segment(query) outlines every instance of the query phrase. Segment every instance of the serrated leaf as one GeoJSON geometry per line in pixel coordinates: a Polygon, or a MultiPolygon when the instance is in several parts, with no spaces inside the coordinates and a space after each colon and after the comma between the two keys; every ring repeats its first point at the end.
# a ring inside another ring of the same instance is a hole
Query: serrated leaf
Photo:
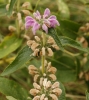
{"type": "Polygon", "coordinates": [[[17,0],[11,0],[8,13],[10,15],[12,13],[14,5],[17,0]]]}
{"type": "Polygon", "coordinates": [[[62,93],[59,98],[59,100],[66,100],[65,95],[65,89],[62,83],[60,83],[60,88],[62,89],[62,93]]]}
{"type": "Polygon", "coordinates": [[[29,56],[32,54],[32,50],[27,46],[25,46],[19,53],[18,55],[12,63],[1,73],[1,77],[2,76],[8,75],[16,71],[17,70],[22,68],[26,62],[32,58],[32,56],[29,56]]]}
{"type": "Polygon", "coordinates": [[[15,82],[11,80],[4,78],[0,77],[0,92],[5,95],[14,97],[15,98],[18,100],[26,100],[28,96],[28,95],[27,91],[18,84],[15,82]]]}
{"type": "Polygon", "coordinates": [[[10,35],[12,36],[6,36],[2,42],[1,44],[0,42],[0,58],[2,58],[6,56],[10,53],[14,51],[21,45],[22,41],[22,39],[18,38],[14,35],[10,35]]]}
{"type": "Polygon", "coordinates": [[[16,99],[11,96],[7,96],[5,97],[9,100],[18,100],[16,99]]]}
{"type": "Polygon", "coordinates": [[[84,52],[88,52],[89,50],[87,48],[83,48],[80,43],[73,40],[67,37],[63,36],[58,36],[56,30],[52,28],[50,28],[49,31],[49,35],[53,37],[56,43],[62,51],[64,46],[68,46],[73,47],[79,50],[84,52]]]}

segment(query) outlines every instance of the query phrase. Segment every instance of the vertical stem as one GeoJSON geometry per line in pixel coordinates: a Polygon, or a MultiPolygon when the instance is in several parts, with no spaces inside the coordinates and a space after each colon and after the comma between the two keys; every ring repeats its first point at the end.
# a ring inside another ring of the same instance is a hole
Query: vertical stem
{"type": "MultiPolygon", "coordinates": [[[[44,64],[45,60],[45,56],[43,54],[42,56],[42,72],[44,75],[45,68],[44,64]]],[[[42,33],[43,43],[43,47],[45,47],[45,35],[46,34],[42,33]]]]}
{"type": "MultiPolygon", "coordinates": [[[[16,20],[17,32],[19,38],[20,35],[20,28],[18,18],[16,20]]],[[[17,12],[19,12],[20,8],[20,0],[17,0],[17,12]]]]}
{"type": "Polygon", "coordinates": [[[20,4],[20,0],[17,0],[17,10],[19,13],[20,4]]]}

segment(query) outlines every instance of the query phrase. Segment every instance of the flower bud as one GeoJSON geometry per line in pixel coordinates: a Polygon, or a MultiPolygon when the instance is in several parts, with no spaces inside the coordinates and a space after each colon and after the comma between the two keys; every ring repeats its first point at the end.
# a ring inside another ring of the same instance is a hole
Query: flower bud
{"type": "Polygon", "coordinates": [[[7,4],[6,7],[7,12],[9,9],[10,4],[7,4]]]}
{"type": "Polygon", "coordinates": [[[40,90],[41,88],[37,83],[33,83],[34,88],[40,90]]]}
{"type": "Polygon", "coordinates": [[[56,76],[54,74],[50,74],[49,76],[54,82],[56,80],[56,76]]]}
{"type": "Polygon", "coordinates": [[[51,62],[49,62],[47,68],[48,71],[51,66],[51,62]]]}
{"type": "Polygon", "coordinates": [[[57,50],[59,50],[59,47],[55,44],[53,44],[52,47],[57,50]]]}
{"type": "Polygon", "coordinates": [[[55,67],[50,67],[52,68],[49,68],[48,72],[53,73],[51,74],[55,74],[57,70],[55,67]]]}
{"type": "Polygon", "coordinates": [[[37,80],[39,77],[39,75],[35,75],[34,78],[34,82],[37,82],[37,80]]]}
{"type": "Polygon", "coordinates": [[[40,96],[36,96],[32,99],[35,100],[39,100],[40,98],[40,96]]]}
{"type": "Polygon", "coordinates": [[[28,8],[30,5],[30,3],[28,2],[24,2],[26,3],[23,3],[22,7],[24,8],[28,8]]]}
{"type": "Polygon", "coordinates": [[[44,78],[42,77],[41,76],[40,80],[41,81],[39,82],[41,87],[43,84],[43,82],[44,78]]]}
{"type": "Polygon", "coordinates": [[[35,49],[34,54],[33,52],[33,56],[37,56],[39,51],[39,49],[35,49]]]}
{"type": "Polygon", "coordinates": [[[16,28],[15,27],[10,25],[8,28],[11,32],[17,31],[16,30],[16,28]]]}
{"type": "Polygon", "coordinates": [[[21,17],[21,13],[18,12],[17,14],[18,20],[19,20],[23,19],[21,17]]]}
{"type": "Polygon", "coordinates": [[[54,39],[50,36],[49,37],[47,43],[54,44],[55,43],[54,39]]]}
{"type": "Polygon", "coordinates": [[[44,100],[48,100],[47,96],[44,100]]]}
{"type": "Polygon", "coordinates": [[[45,56],[45,47],[42,47],[42,55],[45,56]]]}
{"type": "Polygon", "coordinates": [[[19,26],[22,27],[23,25],[22,19],[20,19],[19,22],[19,26]]]}
{"type": "Polygon", "coordinates": [[[62,90],[58,88],[56,88],[51,91],[56,94],[58,96],[60,96],[62,92],[62,90]]]}
{"type": "Polygon", "coordinates": [[[40,91],[36,89],[31,89],[30,92],[31,95],[36,96],[40,91]]]}
{"type": "Polygon", "coordinates": [[[52,52],[51,48],[47,48],[48,54],[48,56],[53,56],[53,50],[52,52]]]}
{"type": "Polygon", "coordinates": [[[30,14],[29,10],[21,10],[25,15],[29,15],[30,14]]]}
{"type": "Polygon", "coordinates": [[[32,42],[31,49],[34,51],[36,48],[37,46],[38,48],[39,44],[35,42],[33,44],[32,42]]]}
{"type": "Polygon", "coordinates": [[[48,81],[46,85],[47,90],[49,87],[51,87],[52,84],[51,81],[48,81]]]}
{"type": "Polygon", "coordinates": [[[32,40],[28,40],[27,43],[27,44],[29,47],[34,43],[36,42],[32,40]]]}
{"type": "Polygon", "coordinates": [[[56,82],[52,85],[52,89],[57,88],[59,88],[59,84],[60,86],[59,82],[56,82]]]}
{"type": "Polygon", "coordinates": [[[40,100],[44,100],[45,96],[45,94],[42,94],[40,98],[40,100]]]}
{"type": "Polygon", "coordinates": [[[51,94],[49,95],[52,99],[53,100],[58,100],[57,96],[55,94],[51,94]]]}
{"type": "Polygon", "coordinates": [[[40,42],[41,41],[39,37],[37,36],[35,36],[35,40],[38,42],[40,42]]]}

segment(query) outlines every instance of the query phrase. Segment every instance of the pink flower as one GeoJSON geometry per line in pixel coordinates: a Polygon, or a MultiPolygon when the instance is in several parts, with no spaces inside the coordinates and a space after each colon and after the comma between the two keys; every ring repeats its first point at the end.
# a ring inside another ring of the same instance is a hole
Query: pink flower
{"type": "Polygon", "coordinates": [[[58,25],[59,27],[59,22],[57,20],[55,15],[51,15],[50,17],[50,10],[47,8],[46,8],[43,15],[41,15],[39,11],[34,12],[33,14],[34,18],[30,17],[32,16],[27,16],[25,19],[25,28],[27,29],[31,27],[32,27],[32,31],[35,36],[36,31],[40,29],[41,28],[43,28],[41,29],[47,33],[48,33],[48,28],[54,27],[53,28],[57,26],[58,25]]]}

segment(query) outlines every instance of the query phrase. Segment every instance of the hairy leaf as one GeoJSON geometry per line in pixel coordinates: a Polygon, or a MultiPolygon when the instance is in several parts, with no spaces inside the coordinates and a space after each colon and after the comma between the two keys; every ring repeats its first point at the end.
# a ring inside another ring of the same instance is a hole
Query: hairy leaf
{"type": "Polygon", "coordinates": [[[26,62],[32,58],[31,53],[32,55],[32,50],[27,46],[25,46],[19,53],[18,55],[12,63],[2,72],[1,76],[4,76],[12,73],[16,71],[17,70],[22,68],[26,62]]]}
{"type": "Polygon", "coordinates": [[[22,41],[23,40],[18,38],[14,35],[9,36],[5,37],[3,41],[0,45],[0,58],[2,58],[6,56],[10,53],[14,51],[21,45],[22,41]]]}
{"type": "Polygon", "coordinates": [[[62,48],[66,46],[69,46],[77,49],[84,52],[88,52],[88,49],[87,48],[83,48],[80,43],[73,40],[69,38],[64,36],[60,36],[58,37],[56,30],[52,28],[50,28],[49,31],[49,35],[53,37],[55,41],[61,50],[64,50],[62,48]]]}
{"type": "Polygon", "coordinates": [[[18,84],[15,82],[11,80],[9,80],[5,78],[0,77],[0,92],[5,95],[9,96],[13,96],[12,97],[17,99],[18,100],[26,100],[28,96],[28,95],[27,91],[18,84]]]}

